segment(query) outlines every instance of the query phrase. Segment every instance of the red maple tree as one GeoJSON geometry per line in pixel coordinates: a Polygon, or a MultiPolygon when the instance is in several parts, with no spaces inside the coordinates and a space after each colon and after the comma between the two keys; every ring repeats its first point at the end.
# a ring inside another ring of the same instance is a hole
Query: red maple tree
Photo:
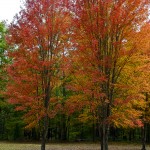
{"type": "Polygon", "coordinates": [[[63,58],[67,45],[68,45],[69,29],[70,24],[69,19],[69,13],[64,9],[64,5],[63,0],[27,0],[25,4],[25,9],[21,10],[20,15],[16,16],[15,20],[10,26],[9,30],[9,34],[7,40],[10,46],[8,57],[12,58],[12,64],[8,66],[7,70],[8,70],[10,81],[7,88],[7,94],[9,98],[9,102],[16,105],[16,109],[20,110],[25,112],[24,119],[28,125],[27,127],[30,128],[36,126],[40,127],[42,143],[41,150],[45,150],[45,144],[49,122],[49,118],[53,118],[61,108],[61,98],[57,97],[54,93],[55,88],[61,84],[60,78],[62,75],[63,62],[63,58]]]}

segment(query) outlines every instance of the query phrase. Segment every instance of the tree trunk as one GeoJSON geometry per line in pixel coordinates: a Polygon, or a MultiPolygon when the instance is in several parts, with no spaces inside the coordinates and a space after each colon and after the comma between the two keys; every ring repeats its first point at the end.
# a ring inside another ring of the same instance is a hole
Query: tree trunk
{"type": "Polygon", "coordinates": [[[43,127],[42,134],[41,139],[42,137],[41,142],[41,150],[45,150],[46,140],[48,129],[48,116],[45,116],[43,122],[43,127]]]}
{"type": "Polygon", "coordinates": [[[94,143],[95,141],[95,123],[93,118],[92,130],[92,136],[93,134],[92,139],[94,143]]]}
{"type": "Polygon", "coordinates": [[[147,127],[146,122],[142,128],[142,149],[140,150],[146,150],[146,133],[147,127]]]}
{"type": "Polygon", "coordinates": [[[109,113],[109,104],[104,103],[101,108],[101,113],[98,115],[100,115],[99,126],[99,131],[101,139],[101,150],[108,150],[108,141],[109,129],[109,125],[107,121],[107,119],[109,115],[110,111],[109,113]]]}
{"type": "Polygon", "coordinates": [[[103,123],[101,127],[100,126],[101,140],[101,150],[108,150],[108,138],[109,128],[107,124],[103,123]]]}
{"type": "Polygon", "coordinates": [[[45,145],[46,141],[45,138],[42,138],[41,150],[45,150],[45,145]]]}
{"type": "Polygon", "coordinates": [[[67,139],[67,130],[66,119],[66,115],[65,114],[61,114],[60,118],[61,116],[60,121],[60,140],[62,141],[66,141],[67,139]]]}
{"type": "MultiPolygon", "coordinates": [[[[61,117],[61,124],[62,122],[61,129],[61,139],[62,141],[66,141],[67,139],[67,127],[66,122],[67,116],[64,114],[62,114],[61,117]]],[[[64,105],[66,98],[67,93],[66,92],[65,83],[63,83],[62,87],[63,101],[62,105],[64,108],[64,105]]],[[[63,79],[65,79],[65,74],[63,70],[63,79]]]]}
{"type": "MultiPolygon", "coordinates": [[[[147,123],[144,122],[144,126],[142,128],[142,149],[140,150],[146,150],[146,137],[147,127],[147,123]]],[[[145,98],[146,97],[145,101],[148,102],[148,93],[146,92],[145,98]]],[[[146,114],[149,108],[149,106],[145,108],[145,114],[146,114]]],[[[145,119],[145,115],[144,114],[143,119],[145,119]]]]}

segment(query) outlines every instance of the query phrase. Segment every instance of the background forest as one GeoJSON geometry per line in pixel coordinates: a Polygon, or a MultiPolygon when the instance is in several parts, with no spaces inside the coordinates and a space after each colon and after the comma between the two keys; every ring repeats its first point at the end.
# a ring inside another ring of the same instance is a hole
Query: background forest
{"type": "Polygon", "coordinates": [[[45,150],[45,145],[46,141],[101,141],[101,150],[108,150],[108,141],[116,141],[141,142],[143,146],[142,150],[145,150],[145,142],[150,143],[150,39],[150,26],[148,16],[149,8],[149,4],[147,0],[105,0],[77,0],[73,1],[65,0],[26,0],[23,8],[11,24],[7,25],[3,22],[0,23],[0,140],[21,141],[37,141],[41,140],[41,150],[45,150]]]}

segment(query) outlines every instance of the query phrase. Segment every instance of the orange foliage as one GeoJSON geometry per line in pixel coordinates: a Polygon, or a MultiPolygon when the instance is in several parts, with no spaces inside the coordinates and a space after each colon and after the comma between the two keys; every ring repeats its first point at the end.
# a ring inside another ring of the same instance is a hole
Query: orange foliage
{"type": "MultiPolygon", "coordinates": [[[[89,101],[85,107],[85,108],[89,108],[90,103],[95,103],[95,112],[98,116],[99,122],[102,124],[107,122],[108,124],[112,121],[118,120],[118,115],[115,114],[121,112],[120,118],[124,117],[121,123],[120,121],[120,125],[129,126],[140,126],[143,124],[139,118],[141,116],[141,112],[135,110],[132,103],[135,99],[140,100],[139,96],[132,93],[126,93],[125,92],[123,96],[123,90],[131,88],[125,84],[120,82],[123,75],[122,73],[125,66],[129,63],[131,56],[137,52],[138,50],[137,40],[141,40],[141,36],[136,37],[136,40],[131,40],[134,35],[138,34],[139,26],[143,26],[145,24],[143,22],[147,19],[148,1],[146,0],[143,1],[139,0],[138,1],[130,0],[117,1],[109,0],[104,1],[100,0],[92,1],[94,0],[84,0],[78,1],[74,4],[75,9],[71,8],[74,15],[73,21],[74,27],[73,41],[75,50],[70,52],[70,56],[72,60],[70,67],[71,77],[73,81],[69,84],[68,88],[74,91],[78,94],[83,95],[81,101],[83,100],[89,101]],[[122,109],[119,109],[116,113],[115,109],[117,103],[119,107],[120,106],[125,107],[121,113],[122,109]],[[129,115],[132,111],[134,114],[132,117],[129,115]],[[111,121],[111,114],[114,117],[111,121]],[[120,101],[116,101],[119,96],[120,101]]],[[[145,34],[140,31],[139,30],[139,34],[145,34]]]]}

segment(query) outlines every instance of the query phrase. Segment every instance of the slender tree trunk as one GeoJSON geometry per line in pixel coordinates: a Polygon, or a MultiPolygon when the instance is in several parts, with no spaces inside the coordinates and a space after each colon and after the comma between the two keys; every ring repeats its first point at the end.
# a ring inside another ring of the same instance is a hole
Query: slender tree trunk
{"type": "Polygon", "coordinates": [[[101,138],[101,150],[108,150],[108,139],[109,129],[108,124],[107,126],[104,122],[100,128],[101,138]]]}
{"type": "Polygon", "coordinates": [[[93,142],[95,142],[95,123],[93,118],[92,130],[92,134],[93,136],[92,140],[93,138],[93,142]]]}
{"type": "Polygon", "coordinates": [[[140,150],[146,150],[146,135],[147,127],[146,122],[142,128],[142,149],[140,150]]]}
{"type": "Polygon", "coordinates": [[[45,145],[46,141],[45,138],[42,137],[42,139],[41,150],[45,150],[45,145]]]}
{"type": "MultiPolygon", "coordinates": [[[[144,125],[142,129],[142,149],[140,150],[146,150],[146,137],[147,127],[147,123],[144,122],[144,125]]],[[[145,98],[146,97],[145,101],[148,102],[148,93],[146,92],[145,98]]],[[[146,107],[145,109],[145,113],[146,114],[149,108],[150,107],[146,107]]],[[[143,118],[145,119],[145,114],[144,116],[143,118]]]]}
{"type": "Polygon", "coordinates": [[[41,141],[41,150],[45,150],[46,140],[48,129],[48,116],[45,116],[44,120],[43,121],[43,128],[41,138],[42,138],[41,141]]]}
{"type": "Polygon", "coordinates": [[[99,126],[99,131],[101,139],[101,150],[108,150],[108,143],[109,129],[109,124],[107,123],[107,119],[109,115],[109,106],[108,108],[109,105],[104,103],[104,104],[101,108],[101,112],[103,113],[100,113],[101,117],[99,118],[102,118],[98,121],[100,121],[99,124],[100,128],[99,126]]]}

